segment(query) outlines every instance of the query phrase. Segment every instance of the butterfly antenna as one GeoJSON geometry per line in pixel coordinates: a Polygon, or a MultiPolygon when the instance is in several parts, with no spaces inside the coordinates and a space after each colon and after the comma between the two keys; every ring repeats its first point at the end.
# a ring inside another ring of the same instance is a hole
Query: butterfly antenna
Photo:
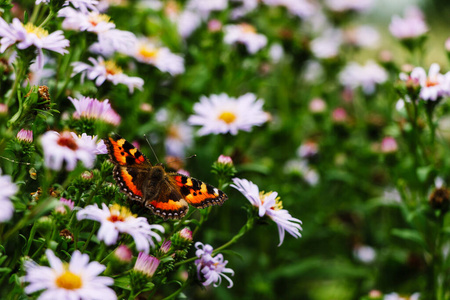
{"type": "Polygon", "coordinates": [[[158,157],[155,152],[147,136],[147,135],[144,134],[144,136],[152,151],[152,152],[156,159],[158,164],[160,164],[158,157]]]}

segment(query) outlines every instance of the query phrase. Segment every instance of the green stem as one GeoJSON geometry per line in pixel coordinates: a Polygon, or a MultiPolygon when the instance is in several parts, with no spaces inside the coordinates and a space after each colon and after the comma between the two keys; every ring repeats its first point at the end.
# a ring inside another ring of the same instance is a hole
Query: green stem
{"type": "Polygon", "coordinates": [[[35,9],[34,7],[33,12],[29,20],[29,24],[30,23],[34,24],[36,21],[39,14],[40,10],[43,5],[41,2],[39,5],[35,6],[35,9]]]}
{"type": "Polygon", "coordinates": [[[90,234],[85,242],[81,251],[82,252],[84,253],[92,237],[97,230],[97,224],[94,224],[93,228],[90,233],[90,234]]]}
{"type": "Polygon", "coordinates": [[[42,28],[53,18],[54,14],[53,10],[52,12],[51,10],[50,12],[46,18],[39,26],[39,27],[43,27],[42,28]]]}
{"type": "Polygon", "coordinates": [[[37,226],[37,222],[35,222],[32,227],[30,233],[28,240],[26,249],[24,253],[24,256],[27,256],[30,250],[31,246],[32,243],[36,232],[37,226]]]}
{"type": "Polygon", "coordinates": [[[185,289],[189,281],[190,280],[186,280],[180,288],[170,295],[162,299],[163,300],[168,300],[173,299],[185,289]]]}

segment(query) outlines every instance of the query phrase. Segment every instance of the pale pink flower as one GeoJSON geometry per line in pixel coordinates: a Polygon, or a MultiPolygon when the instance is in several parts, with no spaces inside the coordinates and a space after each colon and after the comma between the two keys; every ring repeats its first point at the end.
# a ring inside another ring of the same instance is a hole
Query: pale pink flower
{"type": "Polygon", "coordinates": [[[217,162],[223,164],[233,164],[233,162],[230,156],[226,156],[221,154],[218,159],[217,162]]]}
{"type": "Polygon", "coordinates": [[[128,246],[124,245],[120,245],[114,252],[115,257],[120,261],[126,263],[130,262],[133,257],[132,251],[131,250],[128,246]]]}
{"type": "Polygon", "coordinates": [[[309,109],[311,113],[317,114],[321,113],[325,111],[327,107],[326,103],[323,99],[319,98],[315,98],[311,100],[309,104],[309,109]]]}
{"type": "Polygon", "coordinates": [[[153,277],[153,276],[157,269],[160,263],[160,260],[153,256],[147,254],[143,252],[140,252],[136,261],[135,265],[133,269],[136,273],[137,272],[144,274],[144,275],[149,278],[153,277]]]}
{"type": "Polygon", "coordinates": [[[418,37],[423,35],[429,30],[425,22],[423,14],[417,7],[409,7],[405,12],[404,18],[399,17],[398,15],[394,15],[390,24],[389,25],[389,30],[393,36],[399,39],[410,39],[418,37]]]}
{"type": "Polygon", "coordinates": [[[110,103],[108,99],[101,101],[94,98],[87,97],[83,97],[79,99],[69,97],[68,99],[72,102],[76,110],[73,114],[73,117],[77,119],[81,118],[85,118],[91,120],[101,120],[116,126],[120,124],[121,119],[119,115],[113,110],[110,103]]]}
{"type": "Polygon", "coordinates": [[[449,94],[450,92],[450,72],[446,73],[445,75],[440,73],[440,67],[437,63],[433,63],[430,67],[428,73],[421,67],[414,68],[410,74],[400,73],[399,78],[404,81],[412,81],[419,84],[421,88],[419,95],[421,99],[435,101],[440,98],[449,94]]]}
{"type": "Polygon", "coordinates": [[[74,203],[72,200],[63,198],[60,198],[60,200],[59,204],[55,209],[55,211],[61,214],[66,214],[67,212],[67,207],[71,212],[74,208],[74,203]]]}
{"type": "Polygon", "coordinates": [[[381,143],[381,152],[386,153],[393,153],[397,151],[398,150],[398,146],[396,140],[392,137],[384,137],[381,143]]]}
{"type": "Polygon", "coordinates": [[[17,140],[22,141],[26,143],[32,143],[33,141],[33,133],[31,130],[27,130],[22,128],[17,134],[16,136],[17,140]]]}

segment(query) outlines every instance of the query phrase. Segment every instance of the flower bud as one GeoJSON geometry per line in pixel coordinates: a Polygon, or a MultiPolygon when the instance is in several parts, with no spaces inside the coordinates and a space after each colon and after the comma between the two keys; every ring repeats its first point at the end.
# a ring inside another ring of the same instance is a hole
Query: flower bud
{"type": "Polygon", "coordinates": [[[30,143],[34,142],[33,141],[33,132],[30,130],[22,129],[17,133],[16,137],[19,142],[30,143]]]}
{"type": "Polygon", "coordinates": [[[445,213],[449,210],[450,206],[450,190],[445,187],[441,187],[439,188],[435,188],[432,192],[429,197],[429,203],[431,207],[437,210],[440,210],[445,213]]]}
{"type": "Polygon", "coordinates": [[[131,249],[128,246],[124,245],[120,245],[114,252],[114,256],[119,262],[124,263],[129,263],[133,257],[131,249]]]}
{"type": "Polygon", "coordinates": [[[173,247],[177,249],[181,249],[188,248],[192,243],[193,238],[192,237],[192,232],[187,226],[180,231],[174,234],[171,239],[173,247]]]}

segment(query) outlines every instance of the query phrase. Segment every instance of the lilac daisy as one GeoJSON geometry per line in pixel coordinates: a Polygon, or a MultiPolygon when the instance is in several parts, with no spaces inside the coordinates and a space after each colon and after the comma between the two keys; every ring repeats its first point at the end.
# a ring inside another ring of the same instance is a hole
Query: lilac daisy
{"type": "Polygon", "coordinates": [[[277,224],[280,238],[279,246],[284,242],[285,231],[286,231],[296,238],[301,237],[300,231],[302,230],[301,226],[302,222],[298,219],[291,216],[288,211],[282,208],[282,203],[279,198],[277,192],[267,192],[269,193],[260,192],[258,186],[251,182],[245,179],[233,178],[233,183],[231,186],[239,191],[249,200],[251,204],[257,208],[259,217],[267,216],[273,220],[277,224]]]}
{"type": "Polygon", "coordinates": [[[117,299],[115,292],[107,286],[113,285],[114,281],[111,277],[97,276],[107,268],[96,261],[90,262],[88,254],[83,254],[77,250],[73,252],[70,263],[63,263],[50,249],[46,249],[46,254],[50,267],[44,266],[40,266],[30,260],[25,263],[26,274],[24,277],[24,281],[30,284],[24,288],[27,294],[31,294],[43,290],[38,299],[54,299],[69,300],[73,299],[96,300],[113,300],[117,299]]]}
{"type": "Polygon", "coordinates": [[[102,203],[102,208],[100,208],[96,205],[90,205],[80,210],[77,214],[78,220],[88,219],[100,222],[101,224],[98,233],[98,239],[104,241],[106,245],[112,245],[116,243],[119,237],[119,233],[126,233],[132,236],[136,245],[136,250],[148,253],[151,247],[155,247],[154,239],[159,242],[161,241],[160,235],[151,230],[157,230],[164,234],[164,227],[156,224],[152,225],[148,224],[147,218],[141,217],[137,217],[133,214],[125,207],[115,204],[109,207],[106,204],[102,203]]]}
{"type": "Polygon", "coordinates": [[[199,280],[204,280],[202,284],[205,286],[212,284],[216,287],[220,285],[223,277],[229,282],[228,288],[232,288],[233,284],[232,280],[224,273],[230,273],[232,277],[234,275],[234,271],[230,268],[226,268],[228,261],[224,261],[223,254],[218,254],[213,257],[212,255],[213,249],[211,245],[205,244],[205,245],[200,242],[195,243],[196,250],[196,255],[198,258],[195,262],[197,268],[197,272],[199,280]]]}
{"type": "Polygon", "coordinates": [[[74,106],[76,111],[74,112],[73,117],[76,119],[82,118],[93,120],[101,120],[116,126],[120,124],[121,118],[112,108],[110,103],[108,99],[101,101],[94,98],[86,97],[83,96],[79,99],[68,97],[74,106]]]}
{"type": "Polygon", "coordinates": [[[66,49],[69,45],[69,41],[65,39],[62,31],[60,30],[54,32],[50,34],[44,29],[40,27],[37,27],[30,23],[25,25],[16,18],[14,18],[11,24],[6,23],[4,19],[0,17],[0,37],[3,37],[0,41],[1,46],[0,48],[0,52],[4,53],[6,49],[15,44],[18,49],[22,50],[34,46],[37,51],[37,55],[36,62],[39,69],[43,69],[44,61],[43,49],[48,50],[62,54],[69,53],[66,49]]]}
{"type": "Polygon", "coordinates": [[[92,65],[80,62],[76,62],[72,63],[73,68],[74,67],[72,75],[73,76],[79,73],[81,73],[83,81],[85,75],[90,80],[95,80],[95,84],[98,86],[102,85],[105,81],[109,81],[116,85],[120,83],[128,86],[130,93],[132,93],[135,87],[142,90],[144,82],[142,78],[136,77],[130,77],[124,74],[121,68],[117,66],[114,62],[109,60],[105,61],[102,57],[98,57],[98,60],[91,57],[89,60],[92,64],[92,65]]]}

